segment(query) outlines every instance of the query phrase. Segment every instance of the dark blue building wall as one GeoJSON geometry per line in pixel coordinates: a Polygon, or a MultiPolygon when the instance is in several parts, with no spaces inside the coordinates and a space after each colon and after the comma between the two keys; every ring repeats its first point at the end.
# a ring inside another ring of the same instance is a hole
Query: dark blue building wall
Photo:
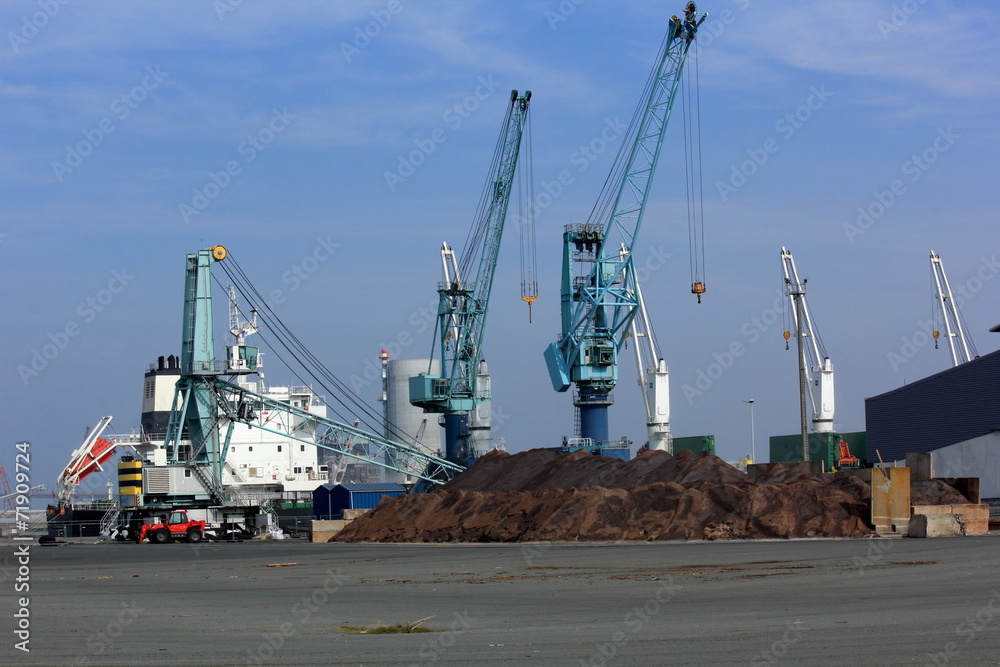
{"type": "Polygon", "coordinates": [[[336,485],[324,484],[313,491],[313,500],[314,520],[339,519],[343,509],[370,509],[376,507],[384,496],[395,497],[406,493],[406,488],[398,484],[386,483],[353,483],[336,485]]]}
{"type": "Polygon", "coordinates": [[[869,460],[875,462],[877,449],[885,461],[903,459],[906,453],[928,452],[990,433],[1000,428],[1000,350],[883,394],[866,399],[865,405],[869,460]]]}

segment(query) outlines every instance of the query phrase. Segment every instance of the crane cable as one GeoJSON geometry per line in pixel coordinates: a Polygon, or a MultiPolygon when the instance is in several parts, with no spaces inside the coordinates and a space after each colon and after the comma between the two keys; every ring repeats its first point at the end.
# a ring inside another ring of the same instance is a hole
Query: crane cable
{"type": "Polygon", "coordinates": [[[701,304],[701,296],[705,291],[704,208],[704,200],[702,170],[702,156],[700,94],[699,48],[693,48],[694,68],[687,68],[684,74],[686,79],[682,88],[682,104],[684,133],[685,165],[685,180],[687,207],[687,220],[689,240],[689,254],[691,277],[691,290],[701,304]]]}
{"type": "MultiPolygon", "coordinates": [[[[227,276],[251,310],[257,311],[258,316],[280,345],[314,382],[324,389],[331,398],[344,409],[355,414],[355,418],[374,434],[385,431],[386,437],[405,443],[412,441],[411,437],[394,424],[386,422],[383,430],[383,416],[379,414],[328,369],[322,363],[283,322],[251,282],[231,251],[222,267],[227,276]]],[[[271,344],[264,335],[260,337],[289,371],[303,384],[308,384],[281,355],[276,346],[271,344]]],[[[327,400],[327,406],[341,422],[348,423],[352,421],[327,400]]]]}
{"type": "Polygon", "coordinates": [[[459,259],[459,266],[463,283],[467,282],[473,261],[480,256],[485,236],[489,226],[489,220],[488,213],[493,202],[501,158],[503,154],[506,131],[517,99],[512,99],[507,110],[503,126],[505,130],[500,132],[491,161],[488,176],[483,186],[473,224],[470,229],[459,259]]]}
{"type": "Polygon", "coordinates": [[[526,149],[521,168],[517,170],[518,176],[518,214],[517,218],[519,231],[521,274],[521,299],[528,304],[529,324],[532,320],[532,304],[538,299],[537,266],[534,194],[533,155],[530,114],[526,119],[524,134],[526,149]]]}

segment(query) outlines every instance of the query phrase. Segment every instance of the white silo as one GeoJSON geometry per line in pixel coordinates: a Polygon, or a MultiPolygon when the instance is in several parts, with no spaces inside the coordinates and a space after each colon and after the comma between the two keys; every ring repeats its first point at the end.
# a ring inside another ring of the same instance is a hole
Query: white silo
{"type": "Polygon", "coordinates": [[[409,379],[423,373],[440,374],[440,365],[438,360],[419,359],[384,359],[385,376],[384,393],[385,399],[386,437],[407,444],[415,444],[428,454],[439,455],[442,449],[442,429],[439,424],[437,414],[427,413],[409,403],[409,379]]]}
{"type": "Polygon", "coordinates": [[[476,409],[469,414],[470,449],[473,456],[478,457],[482,456],[492,449],[491,441],[492,410],[490,373],[486,361],[481,359],[477,368],[476,391],[476,396],[480,401],[477,405],[476,409]]]}

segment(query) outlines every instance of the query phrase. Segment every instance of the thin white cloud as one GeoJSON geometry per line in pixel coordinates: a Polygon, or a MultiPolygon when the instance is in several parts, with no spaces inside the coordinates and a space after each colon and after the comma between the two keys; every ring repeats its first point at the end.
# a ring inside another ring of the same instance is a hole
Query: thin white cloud
{"type": "Polygon", "coordinates": [[[1000,64],[1000,51],[993,26],[997,21],[997,13],[983,8],[943,8],[941,3],[924,5],[904,21],[893,13],[898,4],[855,0],[834,3],[812,0],[784,6],[779,10],[763,11],[763,5],[754,5],[742,12],[735,12],[735,19],[706,50],[728,67],[735,67],[738,75],[723,79],[739,86],[745,85],[749,73],[760,74],[760,68],[773,69],[787,68],[881,80],[886,85],[901,84],[957,99],[994,99],[1000,96],[1000,83],[995,74],[1000,64]]]}

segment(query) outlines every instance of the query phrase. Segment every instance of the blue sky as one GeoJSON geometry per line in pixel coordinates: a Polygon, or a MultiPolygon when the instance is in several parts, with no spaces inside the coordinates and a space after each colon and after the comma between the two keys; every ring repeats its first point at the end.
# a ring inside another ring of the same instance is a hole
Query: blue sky
{"type": "MultiPolygon", "coordinates": [[[[507,232],[495,283],[485,351],[493,372],[496,431],[512,451],[556,444],[572,427],[571,397],[551,391],[541,352],[558,334],[558,277],[561,226],[585,220],[612,163],[615,143],[581,161],[581,150],[632,113],[671,14],[680,13],[683,1],[363,2],[67,3],[11,0],[0,5],[0,174],[0,267],[4,283],[3,407],[0,464],[12,472],[15,441],[33,442],[33,482],[49,485],[97,418],[114,414],[116,433],[139,423],[141,375],[156,357],[179,351],[184,254],[217,244],[225,244],[263,293],[280,292],[279,314],[325,364],[374,404],[379,388],[365,378],[366,363],[394,342],[400,358],[427,356],[433,344],[420,311],[435,303],[441,241],[460,246],[468,230],[511,89],[530,90],[536,192],[569,169],[573,180],[540,211],[537,221],[540,298],[532,325],[520,297],[516,233],[507,232]],[[398,169],[422,145],[426,154],[412,173],[398,169]]],[[[635,256],[648,275],[643,288],[671,374],[674,435],[715,434],[720,455],[732,461],[750,449],[748,399],[755,399],[758,460],[766,460],[766,437],[798,430],[795,352],[783,349],[779,248],[787,245],[809,283],[807,298],[836,370],[838,430],[864,430],[864,399],[947,368],[949,355],[922,332],[932,314],[929,251],[940,252],[953,284],[965,290],[963,313],[981,354],[997,349],[1000,283],[996,241],[1000,12],[992,2],[786,2],[780,11],[757,0],[699,2],[710,15],[701,32],[699,57],[708,293],[699,306],[689,291],[680,123],[671,127],[635,256]]],[[[611,416],[611,434],[644,441],[644,417],[628,354],[611,416]]],[[[291,381],[272,355],[269,382],[291,381]]]]}

